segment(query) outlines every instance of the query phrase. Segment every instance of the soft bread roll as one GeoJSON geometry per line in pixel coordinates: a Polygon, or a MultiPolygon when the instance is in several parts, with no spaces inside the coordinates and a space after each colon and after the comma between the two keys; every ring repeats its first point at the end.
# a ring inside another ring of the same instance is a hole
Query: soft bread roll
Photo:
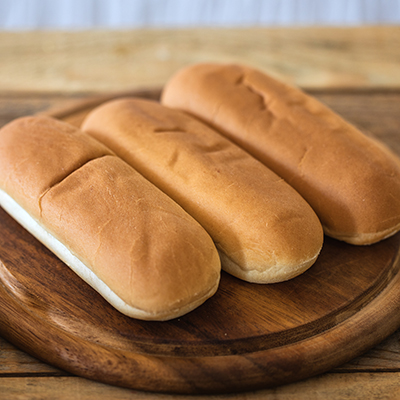
{"type": "Polygon", "coordinates": [[[180,316],[194,309],[216,292],[220,276],[220,260],[212,239],[199,224],[172,200],[104,146],[89,136],[66,123],[45,117],[26,117],[12,121],[0,130],[0,205],[28,230],[48,247],[117,309],[128,316],[148,320],[166,320],[180,316]]]}
{"type": "Polygon", "coordinates": [[[244,151],[210,128],[183,113],[162,106],[156,102],[131,98],[125,98],[106,103],[93,110],[82,123],[82,129],[106,145],[172,198],[203,225],[214,240],[219,251],[223,269],[237,277],[250,282],[271,283],[289,279],[303,272],[314,263],[322,247],[323,237],[322,227],[315,213],[299,194],[276,175],[244,151]]]}
{"type": "Polygon", "coordinates": [[[245,66],[233,65],[197,64],[181,70],[169,80],[162,94],[162,104],[183,110],[199,118],[218,130],[258,159],[282,177],[304,197],[318,214],[327,235],[354,244],[370,244],[391,236],[400,229],[400,171],[398,159],[381,144],[366,136],[318,101],[295,88],[286,85],[259,71],[245,66]]]}

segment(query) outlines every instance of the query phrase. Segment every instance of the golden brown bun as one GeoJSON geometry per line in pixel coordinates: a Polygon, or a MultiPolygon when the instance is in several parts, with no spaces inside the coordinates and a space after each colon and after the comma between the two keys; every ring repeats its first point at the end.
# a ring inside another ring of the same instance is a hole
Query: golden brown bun
{"type": "Polygon", "coordinates": [[[394,234],[400,229],[400,177],[399,160],[382,145],[367,137],[317,100],[292,87],[286,85],[259,71],[245,66],[233,65],[199,64],[184,68],[171,78],[165,87],[162,96],[162,104],[186,111],[211,125],[280,175],[306,199],[316,212],[329,236],[355,244],[371,244],[394,234]]]}
{"type": "Polygon", "coordinates": [[[285,280],[300,274],[314,263],[322,247],[323,233],[319,220],[311,208],[298,193],[274,173],[234,144],[203,124],[181,112],[163,107],[158,102],[129,98],[107,102],[91,112],[82,124],[82,129],[106,145],[172,198],[203,225],[214,240],[220,253],[223,269],[239,278],[252,282],[267,283],[285,280]]]}
{"type": "Polygon", "coordinates": [[[211,238],[199,224],[172,200],[96,140],[67,124],[47,117],[25,117],[12,122],[0,130],[0,204],[12,215],[120,311],[132,317],[153,320],[165,320],[183,315],[202,303],[216,291],[220,276],[220,259],[211,238]]]}

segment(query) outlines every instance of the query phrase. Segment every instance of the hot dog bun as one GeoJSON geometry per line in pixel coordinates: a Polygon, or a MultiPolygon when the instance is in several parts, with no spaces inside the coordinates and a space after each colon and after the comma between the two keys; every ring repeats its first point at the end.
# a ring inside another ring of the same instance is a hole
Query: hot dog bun
{"type": "Polygon", "coordinates": [[[13,121],[0,130],[0,203],[5,210],[48,247],[117,309],[128,316],[148,320],[164,320],[181,316],[201,304],[217,290],[220,274],[220,262],[218,253],[210,237],[201,226],[178,205],[100,143],[68,124],[48,117],[25,117],[13,121]]]}
{"type": "Polygon", "coordinates": [[[323,233],[319,220],[311,208],[298,193],[279,177],[236,145],[205,125],[181,112],[164,107],[157,102],[131,98],[125,98],[111,101],[99,106],[88,115],[82,125],[83,130],[104,144],[172,198],[203,225],[214,240],[219,251],[223,269],[237,277],[250,282],[271,283],[289,279],[303,272],[314,263],[322,247],[323,233]]]}
{"type": "Polygon", "coordinates": [[[327,235],[354,244],[371,244],[392,235],[400,229],[400,175],[399,160],[384,146],[363,134],[353,126],[315,99],[299,90],[280,82],[265,74],[249,67],[236,65],[198,64],[184,68],[169,80],[162,94],[162,104],[183,110],[206,122],[243,148],[282,177],[306,199],[318,215],[327,235]]]}

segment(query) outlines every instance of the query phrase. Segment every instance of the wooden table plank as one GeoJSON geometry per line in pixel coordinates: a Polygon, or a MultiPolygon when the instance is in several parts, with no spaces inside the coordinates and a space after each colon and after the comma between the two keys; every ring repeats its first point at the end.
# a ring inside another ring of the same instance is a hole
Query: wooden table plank
{"type": "Polygon", "coordinates": [[[18,349],[4,339],[0,337],[0,388],[3,377],[10,377],[30,375],[41,375],[50,376],[69,375],[69,374],[56,368],[42,362],[22,351],[18,349]]]}
{"type": "Polygon", "coordinates": [[[272,389],[238,394],[199,396],[177,396],[136,391],[102,384],[77,377],[26,377],[2,378],[0,382],[1,387],[0,400],[22,398],[49,400],[68,400],[78,398],[82,400],[94,399],[99,400],[170,400],[174,399],[187,400],[319,400],[335,399],[348,400],[366,399],[370,400],[395,399],[400,398],[399,371],[389,373],[358,373],[350,374],[334,373],[326,374],[304,381],[272,389]]]}
{"type": "Polygon", "coordinates": [[[375,87],[400,88],[400,27],[385,27],[333,28],[300,28],[182,29],[178,30],[158,29],[119,31],[50,32],[46,31],[22,32],[0,32],[0,90],[77,92],[82,91],[116,91],[131,88],[161,86],[179,68],[189,63],[207,61],[230,62],[245,62],[302,87],[310,88],[357,87],[368,88],[375,87]]]}
{"type": "Polygon", "coordinates": [[[75,99],[86,96],[83,94],[79,94],[69,95],[58,93],[43,94],[27,92],[16,93],[14,92],[4,92],[0,91],[0,127],[6,123],[18,117],[26,115],[30,115],[52,107],[65,105],[75,99]]]}

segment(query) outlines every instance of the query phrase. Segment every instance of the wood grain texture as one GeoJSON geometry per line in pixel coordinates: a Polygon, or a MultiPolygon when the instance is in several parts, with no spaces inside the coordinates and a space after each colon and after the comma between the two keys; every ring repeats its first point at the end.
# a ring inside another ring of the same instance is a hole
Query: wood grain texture
{"type": "MultiPolygon", "coordinates": [[[[59,375],[69,375],[66,372],[39,361],[39,360],[19,350],[14,346],[2,338],[0,338],[0,379],[3,377],[10,377],[32,375],[38,376],[59,375]]],[[[1,386],[1,380],[0,382],[0,388],[1,386]]]]}
{"type": "Polygon", "coordinates": [[[245,62],[304,88],[361,87],[382,87],[389,88],[400,87],[400,70],[398,66],[400,54],[400,27],[386,27],[336,28],[287,28],[207,29],[106,31],[58,32],[41,31],[24,33],[0,32],[0,90],[53,92],[122,91],[132,88],[144,88],[162,86],[177,69],[189,63],[205,61],[226,62],[245,62]]]}
{"type": "Polygon", "coordinates": [[[224,274],[219,292],[203,306],[188,315],[167,323],[148,323],[127,318],[115,310],[7,215],[0,211],[1,238],[0,299],[0,332],[9,340],[35,356],[72,373],[103,382],[143,390],[191,393],[252,390],[302,379],[327,370],[362,352],[382,340],[398,327],[400,310],[399,235],[373,246],[356,248],[328,239],[320,259],[311,269],[301,276],[283,284],[267,286],[247,284],[224,274]]]}
{"type": "Polygon", "coordinates": [[[400,398],[400,387],[398,383],[400,378],[400,372],[383,374],[375,373],[361,373],[349,374],[331,373],[316,377],[305,381],[287,385],[276,388],[241,394],[209,395],[199,395],[195,396],[187,395],[179,396],[164,394],[157,394],[138,391],[106,385],[76,377],[53,377],[49,378],[39,377],[23,377],[2,379],[0,400],[18,399],[65,400],[75,399],[84,400],[100,399],[125,400],[267,400],[325,400],[329,399],[352,400],[359,400],[366,399],[371,400],[396,399],[400,398]]]}
{"type": "Polygon", "coordinates": [[[87,94],[77,94],[69,95],[58,93],[38,94],[30,92],[23,92],[19,93],[13,92],[0,92],[0,126],[2,126],[8,122],[16,118],[27,115],[31,115],[50,108],[57,107],[63,107],[68,106],[71,102],[76,103],[76,101],[87,96],[87,94]]]}
{"type": "MultiPolygon", "coordinates": [[[[375,347],[350,361],[337,367],[332,370],[333,372],[348,373],[353,373],[357,372],[361,373],[372,372],[380,373],[391,372],[400,372],[400,330],[397,330],[395,333],[384,340],[375,347]]],[[[0,336],[0,378],[39,376],[49,377],[52,376],[70,376],[70,373],[47,364],[19,349],[0,336]]],[[[0,380],[0,387],[3,385],[0,380]]]]}
{"type": "Polygon", "coordinates": [[[369,351],[345,364],[342,365],[334,370],[338,372],[385,372],[400,372],[400,332],[398,329],[395,333],[369,351]]]}

